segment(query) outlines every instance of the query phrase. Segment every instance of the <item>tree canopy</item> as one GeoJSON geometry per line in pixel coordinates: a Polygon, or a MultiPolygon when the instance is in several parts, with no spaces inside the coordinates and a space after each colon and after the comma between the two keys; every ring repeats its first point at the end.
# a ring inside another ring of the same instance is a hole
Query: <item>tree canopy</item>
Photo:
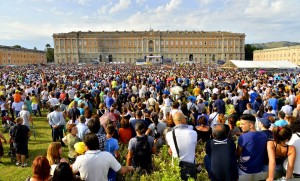
{"type": "Polygon", "coordinates": [[[53,47],[52,49],[50,44],[46,44],[45,47],[47,48],[45,48],[47,60],[47,62],[54,62],[54,49],[53,47]]]}
{"type": "Polygon", "coordinates": [[[255,50],[259,50],[263,48],[257,48],[257,47],[250,44],[246,44],[245,47],[245,60],[253,60],[253,53],[255,50]]]}
{"type": "Polygon", "coordinates": [[[15,46],[11,46],[14,48],[23,48],[19,45],[13,45],[15,46]]]}

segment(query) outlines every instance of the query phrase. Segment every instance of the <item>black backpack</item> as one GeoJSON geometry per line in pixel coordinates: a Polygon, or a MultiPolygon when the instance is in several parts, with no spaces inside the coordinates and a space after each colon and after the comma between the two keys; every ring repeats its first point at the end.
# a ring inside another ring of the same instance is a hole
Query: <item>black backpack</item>
{"type": "Polygon", "coordinates": [[[148,135],[141,137],[136,136],[137,142],[135,149],[133,158],[133,162],[135,167],[139,167],[144,170],[149,170],[151,165],[151,150],[150,145],[148,141],[148,135]]]}

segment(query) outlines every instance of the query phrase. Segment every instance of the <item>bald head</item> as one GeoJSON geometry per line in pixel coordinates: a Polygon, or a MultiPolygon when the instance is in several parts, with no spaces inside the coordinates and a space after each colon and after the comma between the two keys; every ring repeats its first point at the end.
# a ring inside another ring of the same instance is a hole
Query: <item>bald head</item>
{"type": "Polygon", "coordinates": [[[214,138],[214,139],[219,140],[223,140],[227,138],[227,135],[225,126],[222,124],[217,124],[213,126],[212,130],[212,134],[214,138]]]}
{"type": "Polygon", "coordinates": [[[173,115],[173,120],[175,124],[175,125],[182,124],[186,124],[186,117],[182,112],[178,112],[173,115]]]}

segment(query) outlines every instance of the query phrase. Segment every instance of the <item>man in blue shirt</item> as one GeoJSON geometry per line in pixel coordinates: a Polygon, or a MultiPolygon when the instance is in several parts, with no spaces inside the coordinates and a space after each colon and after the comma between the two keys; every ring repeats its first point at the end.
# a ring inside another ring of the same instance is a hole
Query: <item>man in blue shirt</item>
{"type": "Polygon", "coordinates": [[[282,127],[288,124],[288,123],[285,119],[284,121],[285,115],[286,114],[282,111],[279,111],[278,114],[279,121],[278,119],[274,124],[276,126],[282,127]]]}
{"type": "Polygon", "coordinates": [[[277,111],[278,107],[278,99],[276,98],[276,94],[274,93],[272,93],[272,98],[269,98],[268,101],[268,105],[273,107],[273,110],[277,111]]]}
{"type": "Polygon", "coordinates": [[[255,99],[257,98],[258,94],[254,88],[250,94],[250,103],[254,103],[255,99]]]}
{"type": "Polygon", "coordinates": [[[238,142],[237,155],[238,159],[239,175],[250,174],[258,173],[263,171],[264,162],[264,158],[266,149],[265,149],[267,141],[267,136],[260,132],[256,132],[255,127],[255,122],[256,120],[254,116],[249,114],[243,114],[240,118],[240,124],[241,128],[244,133],[239,137],[238,142]]]}
{"type": "Polygon", "coordinates": [[[110,109],[110,108],[115,101],[114,100],[112,97],[110,92],[108,93],[107,94],[107,98],[106,96],[105,103],[107,108],[110,109]]]}

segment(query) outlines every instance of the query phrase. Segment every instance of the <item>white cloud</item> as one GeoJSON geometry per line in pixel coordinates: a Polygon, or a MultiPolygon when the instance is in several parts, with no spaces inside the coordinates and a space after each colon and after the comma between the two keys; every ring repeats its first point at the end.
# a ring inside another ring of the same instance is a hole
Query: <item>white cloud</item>
{"type": "Polygon", "coordinates": [[[136,0],[136,3],[139,4],[143,4],[146,0],[136,0]]]}
{"type": "Polygon", "coordinates": [[[213,3],[214,0],[198,0],[198,1],[200,4],[207,5],[213,3]]]}
{"type": "Polygon", "coordinates": [[[119,0],[119,3],[118,3],[110,9],[109,13],[115,13],[123,10],[128,8],[131,3],[131,0],[119,0]]]}
{"type": "Polygon", "coordinates": [[[112,2],[111,0],[108,4],[104,5],[96,11],[100,14],[106,14],[108,9],[108,8],[112,6],[112,2]]]}
{"type": "Polygon", "coordinates": [[[88,1],[91,1],[89,0],[78,0],[78,4],[83,5],[87,4],[88,1]]]}
{"type": "Polygon", "coordinates": [[[155,13],[169,13],[178,8],[179,5],[181,4],[182,0],[170,0],[167,4],[157,7],[155,11],[157,12],[155,13]]]}

